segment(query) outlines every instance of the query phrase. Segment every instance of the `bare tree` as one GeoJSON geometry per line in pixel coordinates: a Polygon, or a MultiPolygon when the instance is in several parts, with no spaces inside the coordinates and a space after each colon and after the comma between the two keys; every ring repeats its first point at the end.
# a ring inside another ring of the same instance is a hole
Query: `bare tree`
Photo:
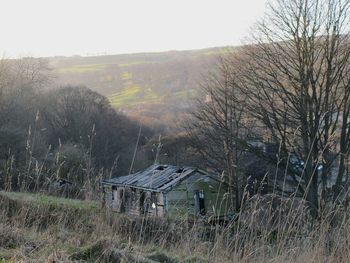
{"type": "Polygon", "coordinates": [[[27,127],[34,121],[38,108],[38,96],[40,91],[51,83],[52,78],[51,69],[48,60],[36,58],[23,58],[18,60],[2,59],[0,61],[0,125],[6,125],[10,122],[16,126],[27,127]]]}
{"type": "Polygon", "coordinates": [[[349,156],[350,136],[349,122],[350,102],[350,69],[349,14],[350,2],[346,0],[276,0],[269,5],[269,11],[265,19],[257,25],[254,35],[254,44],[243,48],[243,52],[235,59],[236,70],[236,85],[246,98],[244,102],[245,108],[250,115],[262,124],[273,141],[281,146],[281,153],[285,157],[284,162],[288,169],[293,170],[292,174],[299,177],[298,181],[301,191],[312,206],[313,216],[318,214],[320,191],[323,198],[327,198],[327,183],[335,183],[334,192],[334,200],[336,200],[344,186],[346,162],[349,156]],[[301,169],[295,169],[291,164],[290,159],[297,159],[303,164],[301,169]]]}
{"type": "Polygon", "coordinates": [[[191,117],[187,130],[192,140],[192,144],[202,155],[211,167],[225,172],[226,178],[232,192],[231,197],[234,197],[235,208],[237,212],[241,204],[242,191],[244,178],[242,171],[238,167],[238,163],[244,150],[244,146],[242,142],[246,141],[249,131],[247,127],[247,121],[242,102],[244,99],[235,85],[232,66],[225,58],[220,58],[217,64],[217,68],[208,74],[202,85],[202,98],[197,101],[197,106],[191,117]]]}

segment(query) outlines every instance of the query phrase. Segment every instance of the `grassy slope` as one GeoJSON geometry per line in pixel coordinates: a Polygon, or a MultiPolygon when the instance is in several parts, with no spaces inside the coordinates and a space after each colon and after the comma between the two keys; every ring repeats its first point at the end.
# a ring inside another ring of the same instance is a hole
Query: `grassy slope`
{"type": "MultiPolygon", "coordinates": [[[[61,198],[38,194],[6,192],[0,192],[0,262],[15,262],[23,260],[25,262],[52,262],[56,261],[67,262],[75,261],[84,262],[185,262],[209,262],[200,256],[176,253],[163,249],[159,243],[156,247],[152,241],[146,241],[140,234],[129,236],[130,231],[136,231],[141,222],[138,218],[134,219],[121,216],[111,215],[102,211],[99,203],[61,198]],[[178,257],[183,257],[183,261],[178,257]]],[[[149,227],[154,230],[153,223],[144,225],[144,235],[149,227]]]]}
{"type": "Polygon", "coordinates": [[[219,48],[185,51],[173,51],[157,53],[144,53],[121,55],[112,55],[89,57],[59,57],[51,58],[51,63],[56,76],[55,80],[57,86],[72,85],[81,85],[86,86],[108,97],[112,106],[149,127],[168,127],[169,131],[176,132],[182,125],[182,121],[188,111],[193,105],[194,98],[200,98],[199,84],[208,71],[212,70],[217,62],[218,56],[226,54],[231,48],[219,48]]]}
{"type": "Polygon", "coordinates": [[[140,104],[144,104],[170,103],[175,107],[179,100],[187,101],[197,95],[198,81],[202,73],[206,73],[214,64],[217,56],[227,52],[227,48],[212,48],[202,50],[155,53],[85,57],[52,58],[52,64],[58,77],[57,81],[58,85],[71,84],[80,85],[85,85],[109,97],[113,106],[117,108],[131,109],[140,104]]]}
{"type": "MultiPolygon", "coordinates": [[[[192,228],[188,228],[185,222],[181,223],[162,219],[131,217],[118,214],[111,214],[101,208],[98,203],[58,198],[39,194],[13,193],[0,192],[0,262],[138,262],[142,263],[151,262],[168,262],[172,263],[183,262],[189,263],[200,262],[270,262],[274,263],[281,262],[349,262],[350,252],[349,242],[350,238],[349,216],[345,213],[346,217],[339,217],[339,221],[335,220],[339,211],[333,211],[328,219],[316,221],[314,227],[310,224],[296,225],[291,228],[282,228],[277,232],[258,230],[256,224],[251,225],[249,218],[242,222],[220,229],[219,227],[210,228],[195,224],[192,228]]],[[[269,209],[264,210],[268,220],[273,218],[267,214],[269,209]]],[[[293,222],[293,213],[288,216],[293,222]]],[[[251,220],[255,213],[251,212],[251,220]]]]}
{"type": "Polygon", "coordinates": [[[8,198],[14,201],[21,202],[27,202],[42,205],[52,205],[65,207],[69,208],[76,208],[89,210],[96,211],[100,204],[94,201],[86,201],[75,199],[62,198],[43,194],[26,193],[20,192],[10,192],[0,191],[0,195],[8,198]]]}

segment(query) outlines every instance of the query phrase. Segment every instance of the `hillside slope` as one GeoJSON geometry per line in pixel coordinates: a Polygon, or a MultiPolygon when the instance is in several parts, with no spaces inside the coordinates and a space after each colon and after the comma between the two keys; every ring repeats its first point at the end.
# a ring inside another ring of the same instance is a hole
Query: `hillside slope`
{"type": "Polygon", "coordinates": [[[57,57],[50,59],[55,72],[57,85],[84,85],[108,97],[115,108],[140,119],[145,122],[153,123],[155,121],[169,123],[173,123],[176,116],[191,106],[192,99],[198,96],[198,89],[202,76],[212,69],[216,62],[219,55],[228,52],[229,48],[213,48],[204,50],[182,51],[172,51],[160,53],[146,53],[122,55],[112,55],[89,57],[57,57]]]}

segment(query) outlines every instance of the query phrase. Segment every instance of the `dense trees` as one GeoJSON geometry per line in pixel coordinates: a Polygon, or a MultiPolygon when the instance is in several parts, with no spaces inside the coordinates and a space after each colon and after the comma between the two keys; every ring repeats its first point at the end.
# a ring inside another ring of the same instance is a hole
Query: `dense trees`
{"type": "MultiPolygon", "coordinates": [[[[48,143],[56,147],[60,144],[71,143],[76,143],[90,150],[96,165],[99,167],[109,168],[119,156],[121,162],[128,158],[128,152],[131,150],[130,145],[130,141],[136,141],[138,129],[138,125],[123,115],[118,113],[110,107],[108,100],[103,96],[84,87],[67,87],[51,90],[45,93],[45,97],[40,109],[43,123],[46,129],[45,134],[48,143]]],[[[146,135],[149,131],[145,129],[143,134],[146,135]]],[[[140,144],[144,143],[143,136],[140,144]]]]}
{"type": "MultiPolygon", "coordinates": [[[[51,88],[51,70],[46,60],[25,58],[18,60],[0,60],[0,176],[0,188],[7,187],[13,189],[17,189],[24,186],[31,189],[43,186],[56,178],[63,178],[69,180],[78,185],[83,186],[86,180],[94,179],[99,171],[103,172],[124,174],[128,172],[134,147],[133,143],[138,137],[139,124],[112,109],[107,98],[87,88],[69,86],[58,88],[51,88]]],[[[140,145],[145,144],[145,136],[151,136],[150,130],[145,127],[139,141],[140,145]]]]}

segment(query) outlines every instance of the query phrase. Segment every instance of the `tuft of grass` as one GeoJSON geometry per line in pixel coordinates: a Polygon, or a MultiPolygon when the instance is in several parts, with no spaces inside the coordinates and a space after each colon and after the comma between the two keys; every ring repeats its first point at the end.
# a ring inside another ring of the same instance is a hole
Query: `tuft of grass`
{"type": "Polygon", "coordinates": [[[157,262],[166,263],[178,263],[179,261],[179,260],[168,255],[166,252],[157,250],[157,251],[154,252],[147,256],[147,258],[157,262]]]}

